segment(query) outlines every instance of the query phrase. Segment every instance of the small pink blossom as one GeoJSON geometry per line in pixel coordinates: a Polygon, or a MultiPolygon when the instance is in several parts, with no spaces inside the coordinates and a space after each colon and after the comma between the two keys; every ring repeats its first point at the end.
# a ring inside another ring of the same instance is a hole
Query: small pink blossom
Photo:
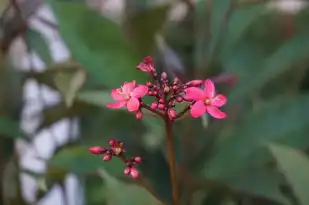
{"type": "Polygon", "coordinates": [[[136,168],[132,167],[130,170],[130,173],[131,177],[135,179],[139,177],[139,172],[136,168]]]}
{"type": "Polygon", "coordinates": [[[140,63],[137,67],[137,69],[138,69],[144,72],[153,72],[155,71],[154,67],[154,63],[152,58],[148,56],[149,57],[146,57],[142,60],[144,61],[140,63]]]}
{"type": "Polygon", "coordinates": [[[186,89],[184,98],[191,101],[195,101],[190,110],[191,115],[193,118],[197,118],[201,116],[206,112],[213,117],[218,119],[222,119],[226,117],[226,113],[222,112],[219,108],[226,104],[227,100],[225,96],[221,94],[216,95],[214,83],[210,80],[206,80],[204,83],[204,89],[202,89],[195,87],[191,87],[186,89]]]}
{"type": "Polygon", "coordinates": [[[170,120],[174,119],[175,118],[177,114],[175,110],[171,109],[169,109],[168,112],[168,116],[170,120]]]}
{"type": "Polygon", "coordinates": [[[107,106],[108,108],[117,109],[121,108],[125,106],[127,107],[128,111],[133,112],[137,111],[140,107],[140,103],[139,99],[147,94],[148,90],[148,87],[144,85],[140,85],[136,86],[136,81],[131,81],[133,82],[125,82],[123,86],[120,88],[114,89],[111,91],[111,95],[114,100],[119,101],[117,102],[112,104],[108,104],[107,106]]]}

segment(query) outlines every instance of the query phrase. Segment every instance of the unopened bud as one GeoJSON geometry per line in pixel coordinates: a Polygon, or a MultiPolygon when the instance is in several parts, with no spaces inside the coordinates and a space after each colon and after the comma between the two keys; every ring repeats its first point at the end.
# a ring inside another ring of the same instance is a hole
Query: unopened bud
{"type": "Polygon", "coordinates": [[[168,111],[168,115],[171,120],[175,118],[176,116],[176,111],[172,109],[169,109],[168,111]]]}
{"type": "Polygon", "coordinates": [[[103,160],[106,161],[106,162],[111,160],[112,156],[108,154],[106,154],[105,156],[104,154],[103,160]]]}
{"type": "Polygon", "coordinates": [[[158,106],[158,103],[154,102],[150,105],[151,109],[155,110],[158,106]]]}
{"type": "Polygon", "coordinates": [[[161,79],[164,80],[168,79],[167,78],[167,76],[166,72],[163,72],[161,75],[161,79]]]}
{"type": "Polygon", "coordinates": [[[166,93],[166,94],[170,92],[170,90],[169,86],[165,86],[164,89],[164,93],[166,93]]]}
{"type": "Polygon", "coordinates": [[[204,83],[203,82],[202,80],[194,80],[187,82],[186,85],[189,86],[200,86],[204,83]]]}
{"type": "Polygon", "coordinates": [[[131,170],[132,169],[128,167],[124,170],[124,174],[128,176],[130,174],[131,170]]]}
{"type": "Polygon", "coordinates": [[[89,150],[92,154],[104,154],[106,151],[107,150],[103,147],[97,146],[93,146],[95,147],[90,147],[89,150]]]}
{"type": "Polygon", "coordinates": [[[159,104],[158,107],[160,110],[164,110],[165,106],[164,104],[159,104]]]}
{"type": "Polygon", "coordinates": [[[138,111],[137,110],[136,117],[138,120],[142,119],[143,115],[144,114],[140,111],[138,111]]]}
{"type": "Polygon", "coordinates": [[[136,168],[132,167],[130,170],[130,173],[131,177],[135,179],[139,177],[139,172],[136,168]]]}
{"type": "Polygon", "coordinates": [[[135,157],[134,160],[136,163],[141,163],[142,160],[141,157],[135,157]]]}
{"type": "Polygon", "coordinates": [[[183,100],[184,99],[180,96],[179,95],[176,99],[177,102],[181,103],[183,100]]]}

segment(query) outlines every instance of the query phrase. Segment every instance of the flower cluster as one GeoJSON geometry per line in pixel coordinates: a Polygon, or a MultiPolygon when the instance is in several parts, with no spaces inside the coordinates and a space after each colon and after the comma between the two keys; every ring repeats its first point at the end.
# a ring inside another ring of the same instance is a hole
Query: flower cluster
{"type": "Polygon", "coordinates": [[[164,72],[160,75],[156,72],[153,59],[147,56],[136,68],[149,74],[152,78],[154,82],[148,82],[144,85],[137,85],[136,81],[126,82],[119,88],[113,89],[111,92],[111,96],[117,102],[107,105],[108,108],[114,109],[125,107],[131,112],[135,113],[137,119],[141,119],[143,116],[142,108],[146,109],[162,117],[166,116],[171,120],[176,120],[183,116],[186,112],[190,110],[190,113],[193,118],[197,118],[207,113],[213,117],[218,119],[222,119],[226,117],[226,113],[222,112],[219,108],[226,104],[227,100],[225,96],[221,94],[216,94],[214,82],[208,79],[204,81],[202,80],[193,80],[186,83],[181,82],[177,77],[172,80],[169,80],[166,73],[164,72]],[[182,112],[177,113],[175,110],[176,103],[182,103],[187,101],[188,105],[182,112]],[[146,96],[150,96],[154,98],[154,101],[149,105],[144,104],[142,98],[146,96]]]}
{"type": "Polygon", "coordinates": [[[123,147],[123,142],[120,141],[115,139],[113,139],[109,141],[110,148],[106,148],[99,146],[94,146],[89,148],[89,150],[92,154],[99,155],[103,155],[102,159],[106,162],[110,161],[111,160],[113,156],[119,157],[122,161],[123,160],[126,165],[124,172],[125,175],[130,176],[135,179],[139,177],[139,172],[136,168],[136,165],[142,162],[142,161],[141,157],[135,157],[128,159],[127,160],[124,154],[126,152],[124,148],[123,147]]]}

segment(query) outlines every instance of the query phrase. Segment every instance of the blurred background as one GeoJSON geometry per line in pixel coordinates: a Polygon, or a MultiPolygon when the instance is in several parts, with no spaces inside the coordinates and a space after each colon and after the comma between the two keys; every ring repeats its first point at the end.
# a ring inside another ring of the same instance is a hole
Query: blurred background
{"type": "Polygon", "coordinates": [[[295,0],[48,0],[0,0],[0,51],[0,205],[140,205],[154,205],[161,204],[135,182],[123,175],[124,164],[116,158],[105,164],[99,156],[94,156],[88,153],[88,146],[106,146],[109,139],[116,138],[123,140],[129,155],[140,155],[145,161],[138,167],[164,203],[171,204],[171,189],[162,124],[158,119],[145,116],[142,121],[137,121],[134,116],[124,111],[107,110],[104,105],[111,100],[108,90],[120,86],[123,82],[135,80],[140,84],[149,80],[145,74],[138,72],[135,68],[144,56],[154,56],[158,72],[166,71],[171,78],[177,77],[184,81],[211,78],[216,84],[219,92],[228,95],[228,105],[223,109],[229,114],[227,119],[218,121],[205,116],[200,119],[187,118],[176,123],[174,129],[175,145],[182,205],[309,205],[309,161],[307,156],[309,145],[308,127],[309,123],[309,11],[307,1],[295,0]]]}

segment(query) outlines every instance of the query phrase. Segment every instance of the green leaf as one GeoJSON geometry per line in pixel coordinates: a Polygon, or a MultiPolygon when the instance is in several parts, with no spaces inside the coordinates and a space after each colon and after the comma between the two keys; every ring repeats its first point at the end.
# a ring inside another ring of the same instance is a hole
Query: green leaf
{"type": "Polygon", "coordinates": [[[300,203],[300,204],[305,205],[309,204],[309,196],[307,190],[309,183],[309,161],[306,155],[298,150],[287,147],[274,144],[269,145],[269,149],[273,155],[277,162],[277,164],[280,170],[285,177],[289,184],[293,190],[295,195],[300,203]]]}
{"type": "Polygon", "coordinates": [[[232,189],[241,193],[248,194],[252,196],[258,196],[270,199],[274,201],[280,202],[283,204],[288,204],[288,201],[280,191],[280,187],[283,183],[283,179],[281,175],[273,170],[267,169],[256,169],[252,170],[248,170],[240,175],[234,177],[234,178],[226,180],[225,183],[231,187],[232,189]]]}
{"type": "Polygon", "coordinates": [[[231,4],[233,3],[232,0],[217,0],[212,2],[211,20],[210,27],[211,39],[210,44],[208,50],[208,58],[211,59],[214,57],[217,48],[222,39],[226,26],[227,28],[226,21],[230,20],[228,19],[231,12],[230,10],[232,5],[231,4]]]}
{"type": "Polygon", "coordinates": [[[83,91],[79,93],[78,93],[76,97],[77,99],[89,104],[100,107],[102,107],[106,108],[106,104],[114,102],[114,101],[111,96],[109,92],[103,91],[83,91]]]}
{"type": "Polygon", "coordinates": [[[270,13],[272,11],[269,9],[267,9],[265,4],[261,2],[261,4],[254,5],[242,7],[235,10],[231,15],[228,25],[228,33],[225,40],[226,43],[229,44],[233,43],[240,39],[246,32],[255,21],[266,14],[270,13]]]}
{"type": "Polygon", "coordinates": [[[138,56],[124,37],[123,32],[120,26],[108,19],[104,17],[82,4],[77,3],[59,2],[52,1],[51,5],[55,13],[58,20],[60,33],[71,52],[74,59],[78,62],[89,72],[91,79],[94,82],[98,84],[103,84],[109,87],[118,87],[124,83],[122,82],[133,80],[142,81],[146,80],[146,75],[135,68],[141,59],[138,56]]]}
{"type": "Polygon", "coordinates": [[[71,106],[73,102],[77,92],[82,86],[86,80],[86,72],[80,69],[75,72],[67,73],[58,73],[55,77],[55,83],[57,87],[64,96],[65,102],[68,107],[70,107],[71,106]]]}
{"type": "Polygon", "coordinates": [[[169,4],[161,4],[163,5],[156,6],[136,13],[129,19],[127,23],[129,27],[131,37],[139,50],[143,55],[149,55],[154,52],[155,40],[155,35],[157,32],[162,27],[165,22],[170,6],[169,4]]]}
{"type": "Polygon", "coordinates": [[[101,172],[102,179],[103,178],[106,185],[105,192],[106,190],[106,197],[108,205],[141,205],[161,205],[162,203],[160,202],[155,198],[145,189],[136,185],[131,185],[123,183],[122,183],[118,181],[103,170],[101,172]]]}
{"type": "Polygon", "coordinates": [[[243,96],[249,95],[250,93],[257,92],[268,82],[275,77],[284,72],[288,69],[290,69],[293,64],[298,63],[307,59],[309,54],[309,40],[307,37],[309,32],[306,30],[285,43],[272,55],[263,62],[262,67],[254,76],[255,77],[250,80],[243,81],[236,86],[234,90],[231,94],[229,100],[230,102],[234,102],[238,100],[243,96]]]}
{"type": "Polygon", "coordinates": [[[107,171],[117,176],[123,176],[123,171],[125,167],[124,163],[118,158],[114,157],[111,161],[105,163],[102,159],[102,156],[96,156],[88,152],[89,147],[85,146],[73,146],[71,147],[64,148],[60,151],[47,163],[50,165],[66,171],[71,172],[78,174],[91,174],[97,172],[100,168],[104,167],[107,171]]]}
{"type": "Polygon", "coordinates": [[[26,32],[26,39],[31,49],[36,52],[37,55],[39,55],[43,62],[47,65],[49,65],[53,63],[53,61],[49,47],[46,41],[41,34],[37,31],[30,28],[28,28],[26,32]]]}
{"type": "MultiPolygon", "coordinates": [[[[204,169],[204,174],[208,177],[215,179],[220,179],[233,176],[243,170],[249,165],[254,163],[251,159],[252,156],[259,148],[267,143],[277,141],[284,141],[288,142],[292,140],[282,140],[286,137],[293,137],[292,133],[298,130],[302,130],[309,125],[309,115],[307,114],[309,111],[309,95],[299,95],[301,96],[290,98],[281,98],[265,103],[258,111],[250,113],[243,121],[237,124],[233,132],[229,132],[225,139],[223,139],[218,143],[213,156],[204,169]],[[229,170],[225,168],[229,166],[229,170]]],[[[303,143],[295,143],[295,145],[303,143]]],[[[296,138],[301,140],[302,138],[296,138]]]]}
{"type": "Polygon", "coordinates": [[[25,140],[28,142],[30,142],[31,141],[29,137],[23,130],[21,130],[20,126],[18,121],[15,121],[9,118],[5,117],[0,117],[0,135],[3,136],[14,139],[20,138],[25,140]]]}

